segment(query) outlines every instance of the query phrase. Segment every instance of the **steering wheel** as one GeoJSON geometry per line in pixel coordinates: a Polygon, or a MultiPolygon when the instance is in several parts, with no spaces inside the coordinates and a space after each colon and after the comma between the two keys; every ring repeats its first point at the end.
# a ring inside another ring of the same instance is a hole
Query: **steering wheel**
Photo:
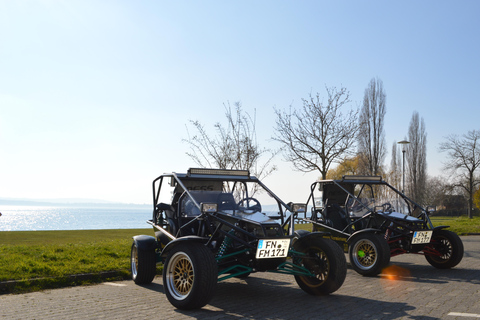
{"type": "Polygon", "coordinates": [[[389,213],[393,212],[394,209],[393,208],[391,204],[387,202],[388,203],[384,203],[382,206],[383,208],[383,212],[391,212],[389,213]]]}
{"type": "Polygon", "coordinates": [[[244,209],[245,210],[252,210],[255,212],[261,212],[262,210],[262,208],[260,202],[256,199],[251,197],[247,197],[239,201],[238,204],[239,207],[244,209]],[[252,202],[255,204],[251,205],[251,203],[252,202]]]}

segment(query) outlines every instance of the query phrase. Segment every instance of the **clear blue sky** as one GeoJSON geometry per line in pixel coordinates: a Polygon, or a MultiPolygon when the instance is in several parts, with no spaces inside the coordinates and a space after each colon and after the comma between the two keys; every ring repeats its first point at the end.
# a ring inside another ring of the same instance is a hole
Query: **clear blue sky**
{"type": "MultiPolygon", "coordinates": [[[[480,127],[480,105],[478,98],[480,86],[480,1],[132,1],[104,1],[72,0],[14,1],[0,0],[0,198],[91,198],[134,203],[151,203],[151,180],[165,172],[182,172],[195,164],[185,155],[188,120],[198,120],[213,131],[213,123],[224,121],[223,103],[241,101],[246,112],[256,110],[258,137],[261,144],[276,146],[270,141],[275,121],[273,108],[301,107],[301,99],[317,92],[324,96],[324,86],[346,87],[351,93],[352,107],[360,106],[367,83],[374,77],[382,79],[387,96],[386,135],[389,154],[393,141],[405,138],[413,111],[418,111],[426,124],[428,147],[428,170],[430,175],[441,175],[445,154],[438,153],[438,145],[448,134],[461,134],[480,127]]],[[[309,185],[319,175],[296,172],[278,156],[279,171],[265,182],[286,201],[305,201],[309,185]]]]}

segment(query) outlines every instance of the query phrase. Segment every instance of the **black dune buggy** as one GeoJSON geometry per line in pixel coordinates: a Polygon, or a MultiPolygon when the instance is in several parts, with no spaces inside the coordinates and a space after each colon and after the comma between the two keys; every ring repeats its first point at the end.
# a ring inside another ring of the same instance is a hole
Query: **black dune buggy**
{"type": "Polygon", "coordinates": [[[340,247],[332,240],[323,238],[321,233],[296,233],[293,224],[298,218],[298,212],[305,212],[306,204],[286,204],[255,177],[242,170],[204,169],[191,168],[187,173],[171,173],[162,175],[153,181],[153,219],[146,222],[153,226],[155,236],[140,235],[134,237],[131,252],[131,264],[132,278],[137,285],[151,283],[155,276],[157,262],[163,262],[163,286],[168,299],[172,305],[180,309],[200,308],[207,304],[214,295],[217,282],[234,277],[247,277],[250,273],[262,271],[292,274],[300,288],[311,295],[327,295],[340,288],[346,278],[346,259],[340,247]],[[269,204],[262,207],[260,197],[269,204]]]}
{"type": "Polygon", "coordinates": [[[434,267],[442,269],[451,268],[455,266],[462,260],[464,251],[462,241],[454,232],[447,230],[448,226],[442,226],[434,227],[428,215],[435,211],[434,207],[423,208],[378,176],[345,176],[340,180],[319,180],[311,185],[311,191],[307,202],[311,207],[311,217],[305,221],[313,223],[313,230],[327,232],[326,236],[340,244],[348,254],[352,268],[361,275],[372,276],[379,274],[390,262],[390,257],[406,253],[423,254],[428,262],[434,267]]]}

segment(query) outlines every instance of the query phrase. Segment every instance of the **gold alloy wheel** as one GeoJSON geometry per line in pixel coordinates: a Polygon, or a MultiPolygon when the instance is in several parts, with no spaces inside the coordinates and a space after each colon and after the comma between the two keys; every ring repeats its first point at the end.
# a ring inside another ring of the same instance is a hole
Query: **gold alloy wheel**
{"type": "Polygon", "coordinates": [[[170,260],[168,264],[166,272],[168,273],[166,278],[167,282],[166,284],[176,299],[181,300],[185,299],[191,291],[194,283],[194,270],[192,262],[189,256],[183,252],[177,252],[170,260]]]}
{"type": "Polygon", "coordinates": [[[356,242],[352,252],[354,252],[353,259],[353,264],[354,262],[359,269],[367,270],[374,266],[378,258],[377,253],[377,249],[374,243],[367,239],[363,239],[363,240],[356,242]]]}

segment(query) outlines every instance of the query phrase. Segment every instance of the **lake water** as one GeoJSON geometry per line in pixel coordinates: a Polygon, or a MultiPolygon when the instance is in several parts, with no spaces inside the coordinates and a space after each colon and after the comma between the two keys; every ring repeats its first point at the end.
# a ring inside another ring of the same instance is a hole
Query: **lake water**
{"type": "MultiPolygon", "coordinates": [[[[0,231],[24,231],[47,230],[72,230],[103,229],[127,229],[152,228],[146,221],[152,219],[152,207],[145,205],[146,206],[104,207],[77,207],[18,205],[0,205],[0,231]]],[[[274,205],[266,205],[266,214],[277,215],[277,211],[273,210],[267,210],[274,205]]]]}
{"type": "Polygon", "coordinates": [[[145,221],[152,218],[152,210],[149,206],[141,207],[127,207],[123,208],[119,207],[68,207],[46,206],[1,206],[0,209],[1,214],[0,219],[0,231],[21,231],[44,230],[69,230],[104,229],[123,229],[146,228],[151,227],[145,221]]]}

